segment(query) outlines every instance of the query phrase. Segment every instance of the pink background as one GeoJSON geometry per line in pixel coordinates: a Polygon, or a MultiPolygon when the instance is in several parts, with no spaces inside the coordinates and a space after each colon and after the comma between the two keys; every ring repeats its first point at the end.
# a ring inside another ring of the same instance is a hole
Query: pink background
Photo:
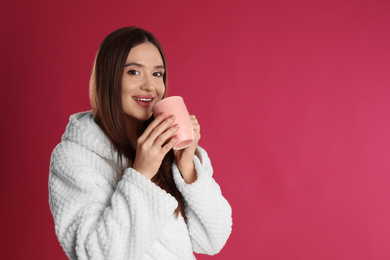
{"type": "Polygon", "coordinates": [[[121,26],[136,25],[152,31],[163,44],[168,58],[169,70],[169,94],[183,96],[191,113],[196,114],[202,127],[201,145],[209,152],[215,171],[215,176],[233,209],[233,232],[222,252],[214,257],[198,255],[199,259],[390,259],[390,159],[390,2],[386,0],[278,1],[118,1],[52,1],[2,0],[0,4],[1,48],[1,170],[1,259],[67,259],[54,234],[54,224],[48,205],[47,183],[51,151],[60,140],[70,114],[90,109],[88,97],[88,83],[95,53],[100,43],[107,34],[121,26]]]}

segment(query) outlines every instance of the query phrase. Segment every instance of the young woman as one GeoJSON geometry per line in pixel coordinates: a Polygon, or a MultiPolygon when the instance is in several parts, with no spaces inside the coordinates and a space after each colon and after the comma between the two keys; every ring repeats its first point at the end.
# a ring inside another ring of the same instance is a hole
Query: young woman
{"type": "Polygon", "coordinates": [[[171,150],[176,140],[175,133],[179,127],[172,124],[174,117],[166,115],[152,116],[151,107],[165,96],[167,77],[167,65],[161,45],[151,33],[135,27],[127,27],[115,31],[106,37],[102,43],[97,54],[91,79],[90,90],[92,112],[79,113],[71,116],[61,142],[52,152],[49,180],[49,201],[55,224],[56,235],[67,256],[72,259],[195,259],[193,252],[208,254],[216,254],[221,250],[230,235],[232,223],[230,206],[221,193],[219,186],[212,177],[213,171],[207,153],[197,145],[200,138],[200,127],[195,116],[190,116],[194,126],[195,141],[191,146],[179,151],[171,150]]]}

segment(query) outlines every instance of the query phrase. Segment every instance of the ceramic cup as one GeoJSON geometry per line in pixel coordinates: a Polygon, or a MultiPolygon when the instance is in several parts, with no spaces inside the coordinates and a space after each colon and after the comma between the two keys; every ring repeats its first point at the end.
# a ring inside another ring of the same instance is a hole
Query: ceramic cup
{"type": "Polygon", "coordinates": [[[177,150],[183,149],[191,145],[194,140],[193,126],[190,118],[189,113],[186,107],[182,97],[178,96],[171,96],[173,97],[168,97],[156,103],[152,109],[153,115],[156,117],[162,113],[165,113],[166,117],[171,115],[175,115],[175,121],[171,124],[178,124],[180,127],[176,133],[178,139],[176,143],[172,149],[177,150]]]}

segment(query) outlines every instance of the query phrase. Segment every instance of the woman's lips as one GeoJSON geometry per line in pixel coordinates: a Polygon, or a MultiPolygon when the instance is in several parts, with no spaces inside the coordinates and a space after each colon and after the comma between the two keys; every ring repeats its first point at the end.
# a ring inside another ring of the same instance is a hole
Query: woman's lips
{"type": "Polygon", "coordinates": [[[143,107],[150,107],[152,105],[154,98],[153,96],[147,95],[137,95],[132,97],[134,101],[138,104],[143,107]]]}

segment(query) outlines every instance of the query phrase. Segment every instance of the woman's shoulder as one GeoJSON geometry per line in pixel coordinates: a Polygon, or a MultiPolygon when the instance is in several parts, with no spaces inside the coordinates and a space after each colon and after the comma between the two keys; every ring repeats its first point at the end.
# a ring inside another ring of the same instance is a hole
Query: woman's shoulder
{"type": "MultiPolygon", "coordinates": [[[[97,125],[94,121],[91,110],[86,112],[82,112],[74,114],[69,117],[69,121],[67,125],[64,133],[62,137],[62,141],[68,141],[78,143],[82,145],[89,142],[89,137],[96,134],[99,130],[97,125]]],[[[94,137],[100,137],[99,135],[94,137]]]]}
{"type": "Polygon", "coordinates": [[[95,176],[97,174],[91,172],[118,172],[122,170],[124,162],[119,163],[117,154],[112,148],[110,142],[98,125],[95,122],[91,111],[87,111],[71,115],[64,134],[62,136],[61,141],[53,150],[50,161],[50,169],[59,174],[68,175],[72,175],[72,172],[83,172],[87,175],[90,173],[95,176]]]}
{"type": "Polygon", "coordinates": [[[70,117],[64,133],[62,136],[61,141],[56,147],[53,152],[53,153],[57,152],[62,154],[73,153],[78,154],[82,152],[92,152],[104,158],[111,160],[115,158],[116,154],[112,149],[110,142],[101,129],[96,123],[94,119],[91,111],[85,111],[87,112],[82,112],[71,115],[70,117]]]}

